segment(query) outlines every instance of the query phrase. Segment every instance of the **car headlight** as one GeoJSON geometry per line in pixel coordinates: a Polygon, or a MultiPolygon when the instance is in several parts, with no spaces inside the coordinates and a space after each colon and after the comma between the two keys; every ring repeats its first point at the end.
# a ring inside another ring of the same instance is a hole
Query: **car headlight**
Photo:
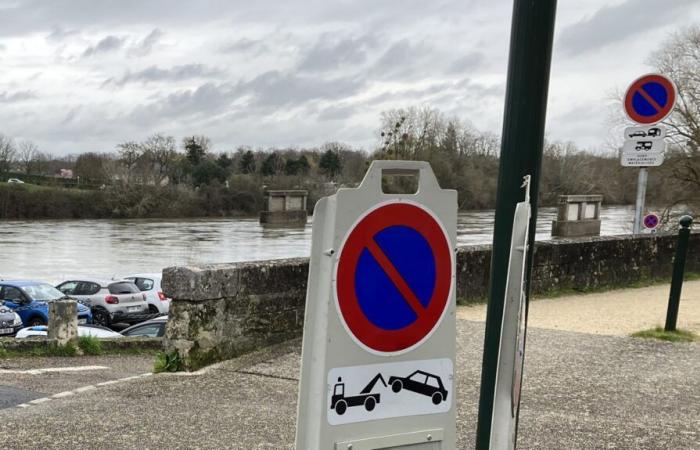
{"type": "Polygon", "coordinates": [[[22,320],[20,316],[16,313],[15,312],[14,317],[13,326],[17,326],[22,325],[22,320]]]}

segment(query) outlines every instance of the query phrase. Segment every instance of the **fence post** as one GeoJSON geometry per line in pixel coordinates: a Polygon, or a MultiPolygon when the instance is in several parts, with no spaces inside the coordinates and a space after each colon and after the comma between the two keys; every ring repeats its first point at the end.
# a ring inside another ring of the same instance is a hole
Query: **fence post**
{"type": "Polygon", "coordinates": [[[665,331],[675,331],[676,327],[681,293],[684,275],[685,265],[692,222],[693,220],[691,216],[685,215],[679,220],[680,226],[676,251],[674,259],[674,264],[665,327],[665,331]]]}

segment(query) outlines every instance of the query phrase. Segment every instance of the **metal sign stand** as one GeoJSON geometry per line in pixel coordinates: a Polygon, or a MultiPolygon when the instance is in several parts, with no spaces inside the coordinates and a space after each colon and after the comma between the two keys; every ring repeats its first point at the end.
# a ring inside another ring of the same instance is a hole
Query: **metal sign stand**
{"type": "Polygon", "coordinates": [[[645,205],[645,199],[648,176],[648,167],[643,167],[639,169],[637,184],[637,193],[636,198],[633,231],[635,235],[641,233],[641,226],[645,205]]]}
{"type": "Polygon", "coordinates": [[[339,189],[336,194],[319,200],[315,207],[302,350],[302,362],[297,419],[296,450],[370,450],[379,449],[452,450],[456,448],[456,389],[455,374],[456,332],[455,254],[457,211],[457,193],[453,190],[441,189],[428,162],[411,161],[373,161],[358,189],[339,189]],[[382,179],[384,175],[418,177],[418,191],[414,194],[389,194],[382,191],[382,179]]]}

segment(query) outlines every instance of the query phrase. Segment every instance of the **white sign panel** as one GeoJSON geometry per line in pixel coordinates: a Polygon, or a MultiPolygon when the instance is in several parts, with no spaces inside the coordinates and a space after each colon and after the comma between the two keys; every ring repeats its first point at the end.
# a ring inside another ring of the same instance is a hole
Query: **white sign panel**
{"type": "Polygon", "coordinates": [[[302,362],[297,419],[296,448],[301,450],[402,448],[406,446],[436,450],[456,449],[455,375],[453,369],[456,351],[456,284],[455,255],[457,211],[457,192],[440,188],[429,163],[416,161],[373,161],[358,188],[342,188],[334,195],[318,200],[314,213],[302,350],[302,362]],[[392,177],[414,177],[419,189],[413,193],[384,193],[382,181],[392,177]]]}
{"type": "Polygon", "coordinates": [[[526,320],[526,300],[524,280],[525,276],[528,232],[531,213],[530,206],[529,187],[530,177],[526,175],[524,185],[525,191],[525,201],[517,203],[514,215],[509,264],[504,303],[498,364],[496,374],[495,394],[490,441],[490,450],[515,449],[517,418],[519,407],[525,346],[526,320]]]}
{"type": "Polygon", "coordinates": [[[664,153],[645,153],[640,152],[636,153],[622,153],[621,158],[621,165],[625,167],[654,167],[662,165],[664,161],[664,153]]]}
{"type": "Polygon", "coordinates": [[[435,360],[412,361],[334,368],[328,372],[328,401],[327,418],[329,424],[336,425],[388,418],[443,413],[449,411],[453,402],[453,362],[448,359],[433,359],[435,360]]]}
{"type": "Polygon", "coordinates": [[[633,140],[626,140],[624,143],[622,153],[635,154],[662,153],[666,147],[665,141],[656,139],[637,139],[633,140]]]}
{"type": "Polygon", "coordinates": [[[666,135],[666,128],[661,125],[655,125],[651,126],[639,126],[629,127],[625,128],[624,132],[624,136],[626,140],[657,140],[663,139],[666,135]]]}

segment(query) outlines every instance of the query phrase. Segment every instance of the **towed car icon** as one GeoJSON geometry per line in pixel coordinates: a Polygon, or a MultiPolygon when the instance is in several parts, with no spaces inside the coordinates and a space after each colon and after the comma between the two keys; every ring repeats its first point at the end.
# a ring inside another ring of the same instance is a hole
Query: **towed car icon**
{"type": "Polygon", "coordinates": [[[444,386],[440,377],[420,370],[417,370],[407,377],[399,377],[393,376],[389,378],[388,383],[391,387],[393,392],[398,393],[403,389],[427,396],[431,398],[433,404],[437,405],[446,400],[448,393],[444,386]]]}

